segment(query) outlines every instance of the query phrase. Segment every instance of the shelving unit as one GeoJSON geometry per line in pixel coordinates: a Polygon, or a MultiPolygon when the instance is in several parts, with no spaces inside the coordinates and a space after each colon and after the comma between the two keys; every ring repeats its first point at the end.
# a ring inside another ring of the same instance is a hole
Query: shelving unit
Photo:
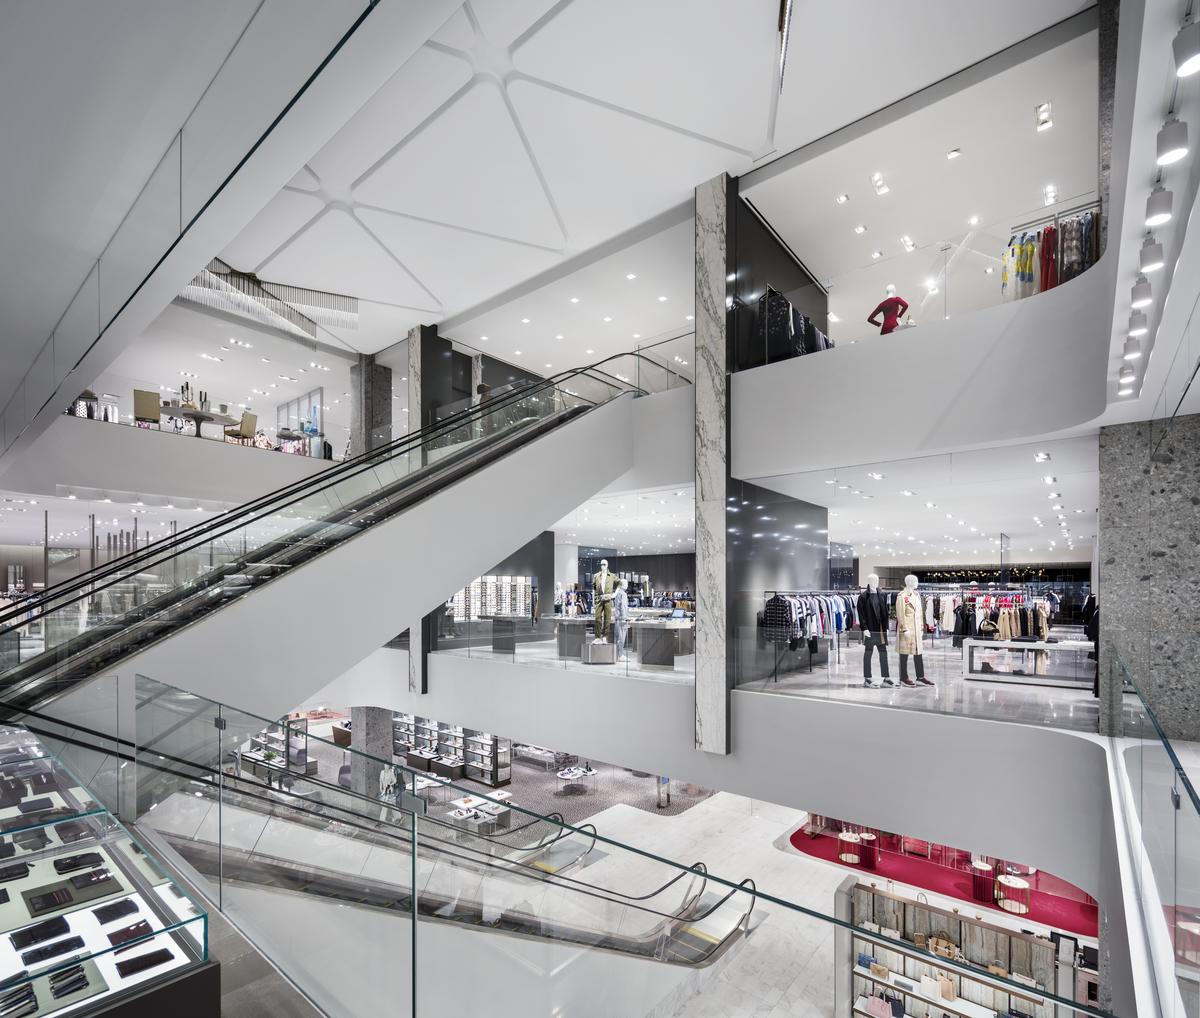
{"type": "Polygon", "coordinates": [[[248,757],[253,764],[259,758],[268,768],[307,775],[317,773],[318,761],[308,755],[308,722],[306,718],[294,718],[272,723],[250,738],[248,757]]]}
{"type": "Polygon", "coordinates": [[[430,769],[445,777],[460,777],[454,769],[464,767],[464,733],[462,728],[434,720],[396,712],[393,716],[393,754],[402,758],[411,750],[421,750],[438,754],[438,759],[431,763],[430,769]]]}
{"type": "Polygon", "coordinates": [[[464,731],[464,755],[466,763],[466,776],[494,787],[501,787],[511,782],[511,766],[512,752],[510,740],[487,733],[468,729],[464,731]]]}

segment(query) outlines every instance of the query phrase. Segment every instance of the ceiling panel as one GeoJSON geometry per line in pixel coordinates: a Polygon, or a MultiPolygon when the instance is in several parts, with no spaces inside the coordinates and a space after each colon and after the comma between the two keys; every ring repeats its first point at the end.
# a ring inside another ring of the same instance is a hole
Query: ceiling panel
{"type": "Polygon", "coordinates": [[[413,214],[480,232],[536,244],[560,247],[564,237],[527,150],[507,110],[501,90],[491,82],[479,82],[451,104],[356,185],[355,196],[359,202],[413,214]]]}
{"type": "Polygon", "coordinates": [[[742,150],[742,155],[761,149],[767,133],[778,48],[776,28],[779,0],[741,0],[733,17],[727,0],[576,0],[514,51],[515,67],[543,80],[742,150]],[[619,54],[619,70],[614,64],[614,54],[619,54]]]}
{"type": "Polygon", "coordinates": [[[552,8],[566,6],[559,0],[472,0],[466,6],[475,18],[481,36],[493,45],[508,46],[532,26],[552,8]]]}
{"type": "Polygon", "coordinates": [[[325,209],[325,202],[314,194],[305,194],[286,188],[274,197],[255,219],[223,252],[222,256],[227,263],[257,272],[267,258],[282,246],[325,209]]]}
{"type": "Polygon", "coordinates": [[[439,306],[430,293],[349,213],[337,208],[329,208],[282,250],[262,265],[259,271],[262,277],[273,281],[358,296],[387,303],[409,305],[434,312],[439,306]]]}

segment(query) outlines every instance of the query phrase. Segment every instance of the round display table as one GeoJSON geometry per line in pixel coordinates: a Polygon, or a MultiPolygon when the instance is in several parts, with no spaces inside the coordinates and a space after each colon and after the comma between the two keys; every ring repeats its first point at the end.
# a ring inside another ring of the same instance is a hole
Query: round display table
{"type": "Polygon", "coordinates": [[[867,869],[875,869],[877,861],[877,850],[878,848],[876,834],[865,832],[860,835],[861,849],[861,865],[867,869]]]}
{"type": "Polygon", "coordinates": [[[860,858],[861,836],[852,832],[840,832],[838,836],[838,861],[849,864],[859,864],[860,858]]]}
{"type": "Polygon", "coordinates": [[[1018,915],[1027,915],[1030,911],[1030,886],[1028,881],[1019,877],[1007,875],[1002,875],[995,878],[994,892],[996,905],[1007,912],[1018,915]]]}
{"type": "Polygon", "coordinates": [[[977,902],[990,903],[993,899],[993,887],[994,867],[989,863],[979,860],[973,860],[970,869],[972,880],[972,896],[977,902]]]}

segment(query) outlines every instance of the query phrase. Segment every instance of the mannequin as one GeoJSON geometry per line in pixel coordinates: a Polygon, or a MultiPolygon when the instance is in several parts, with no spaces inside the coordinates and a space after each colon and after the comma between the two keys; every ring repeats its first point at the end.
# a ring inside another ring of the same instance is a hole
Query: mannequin
{"type": "Polygon", "coordinates": [[[596,642],[606,642],[612,621],[612,598],[615,587],[615,575],[609,572],[607,559],[602,559],[600,565],[600,570],[593,575],[594,614],[595,620],[594,626],[596,642]]]}
{"type": "Polygon", "coordinates": [[[888,609],[886,597],[879,591],[879,576],[873,573],[867,576],[866,588],[858,597],[858,617],[863,636],[864,653],[863,664],[864,686],[871,687],[876,685],[872,680],[871,672],[872,650],[878,648],[883,685],[894,686],[895,682],[890,679],[887,652],[888,609]]]}
{"type": "Polygon", "coordinates": [[[905,589],[899,594],[896,604],[897,630],[897,644],[900,657],[901,674],[900,681],[902,685],[912,687],[918,683],[934,685],[933,681],[925,679],[922,652],[924,619],[921,598],[917,592],[918,580],[914,574],[908,574],[905,578],[905,589]],[[908,655],[915,656],[916,683],[908,677],[908,655]]]}
{"type": "Polygon", "coordinates": [[[888,284],[885,291],[885,297],[867,319],[868,323],[880,328],[880,335],[886,335],[896,330],[901,316],[909,309],[909,303],[896,295],[896,289],[894,285],[888,284]],[[882,313],[884,317],[882,323],[876,319],[882,313]]]}

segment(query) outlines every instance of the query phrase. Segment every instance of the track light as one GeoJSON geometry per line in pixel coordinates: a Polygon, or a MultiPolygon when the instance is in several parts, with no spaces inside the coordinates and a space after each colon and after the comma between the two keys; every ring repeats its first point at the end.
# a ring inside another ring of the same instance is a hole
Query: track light
{"type": "Polygon", "coordinates": [[[1139,273],[1131,290],[1131,306],[1136,309],[1148,306],[1152,301],[1152,293],[1150,284],[1148,280],[1143,274],[1139,273]]]}
{"type": "Polygon", "coordinates": [[[1133,384],[1135,376],[1134,370],[1132,366],[1126,365],[1121,368],[1118,376],[1120,384],[1125,386],[1133,384]]]}
{"type": "Polygon", "coordinates": [[[1133,361],[1139,359],[1142,354],[1140,343],[1137,339],[1130,337],[1125,340],[1123,350],[1123,360],[1128,361],[1133,361]]]}
{"type": "Polygon", "coordinates": [[[1165,263],[1165,258],[1162,244],[1156,241],[1152,234],[1148,234],[1145,238],[1140,253],[1140,269],[1142,273],[1152,273],[1162,268],[1165,263]]]}
{"type": "Polygon", "coordinates": [[[1129,337],[1135,337],[1143,335],[1148,331],[1148,321],[1144,312],[1138,311],[1134,311],[1130,313],[1128,333],[1129,337]]]}
{"type": "Polygon", "coordinates": [[[1161,166],[1169,165],[1179,161],[1188,154],[1187,123],[1172,116],[1164,123],[1157,136],[1157,163],[1161,166]]]}
{"type": "Polygon", "coordinates": [[[1167,223],[1172,217],[1173,193],[1160,185],[1155,186],[1147,199],[1145,225],[1150,228],[1167,223]]]}
{"type": "Polygon", "coordinates": [[[1120,396],[1128,396],[1133,394],[1133,387],[1131,383],[1130,385],[1125,385],[1119,386],[1117,393],[1120,396]]]}
{"type": "Polygon", "coordinates": [[[1176,72],[1179,77],[1188,77],[1200,71],[1200,24],[1188,16],[1172,43],[1176,72]]]}

